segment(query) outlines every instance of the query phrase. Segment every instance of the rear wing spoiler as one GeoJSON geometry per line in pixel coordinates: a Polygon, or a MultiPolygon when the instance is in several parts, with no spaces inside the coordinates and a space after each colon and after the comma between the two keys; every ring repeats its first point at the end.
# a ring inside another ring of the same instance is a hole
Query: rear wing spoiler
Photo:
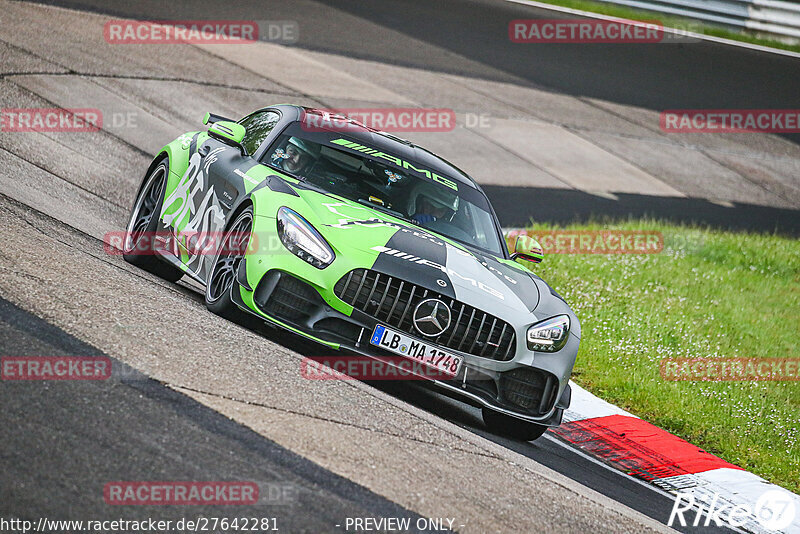
{"type": "Polygon", "coordinates": [[[206,113],[203,119],[203,125],[207,125],[222,121],[237,122],[237,121],[218,115],[211,113],[206,113]]]}

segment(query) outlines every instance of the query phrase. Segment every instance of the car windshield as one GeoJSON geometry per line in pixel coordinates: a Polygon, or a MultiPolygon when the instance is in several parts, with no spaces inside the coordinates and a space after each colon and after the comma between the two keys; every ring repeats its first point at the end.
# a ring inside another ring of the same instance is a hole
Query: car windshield
{"type": "Polygon", "coordinates": [[[485,195],[470,185],[428,170],[420,162],[406,161],[399,157],[355,142],[342,132],[307,132],[295,124],[276,140],[263,156],[262,163],[280,170],[329,192],[408,221],[464,244],[481,248],[496,256],[503,256],[501,242],[485,195]]]}

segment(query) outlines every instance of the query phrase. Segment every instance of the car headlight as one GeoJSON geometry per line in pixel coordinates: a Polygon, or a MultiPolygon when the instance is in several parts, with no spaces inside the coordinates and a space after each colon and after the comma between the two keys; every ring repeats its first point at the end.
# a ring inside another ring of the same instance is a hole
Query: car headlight
{"type": "Polygon", "coordinates": [[[319,269],[324,269],[335,259],[335,255],[330,246],[316,229],[312,225],[296,212],[286,207],[282,207],[278,210],[277,219],[277,229],[280,240],[287,249],[301,259],[319,269]]]}
{"type": "Polygon", "coordinates": [[[568,315],[560,315],[545,320],[530,327],[527,332],[527,343],[529,350],[548,352],[555,352],[561,349],[566,343],[569,335],[570,319],[568,315]]]}

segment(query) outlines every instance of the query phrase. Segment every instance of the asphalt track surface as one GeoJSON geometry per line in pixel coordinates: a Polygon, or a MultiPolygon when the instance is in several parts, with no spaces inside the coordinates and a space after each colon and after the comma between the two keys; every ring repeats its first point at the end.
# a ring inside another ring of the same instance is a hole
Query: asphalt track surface
{"type": "MultiPolygon", "coordinates": [[[[0,514],[27,517],[109,512],[98,497],[97,480],[253,478],[298,489],[295,500],[268,507],[263,513],[287,520],[286,531],[326,531],[338,517],[350,515],[407,516],[413,513],[256,433],[157,380],[142,375],[105,384],[2,384],[0,417],[5,430],[1,452],[0,514]]],[[[547,89],[655,109],[704,107],[795,108],[800,90],[800,69],[796,60],[705,43],[654,48],[601,46],[578,49],[554,45],[535,57],[490,36],[503,34],[511,18],[553,18],[553,14],[502,2],[246,2],[226,3],[206,1],[187,3],[145,1],[109,7],[103,2],[56,2],[63,5],[140,18],[248,18],[303,20],[304,28],[303,48],[495,80],[524,80],[547,89]],[[343,31],[342,21],[368,20],[372,25],[343,31]],[[392,30],[392,40],[385,40],[372,24],[392,30]]],[[[487,434],[476,411],[421,388],[372,384],[393,397],[534,460],[663,524],[672,505],[669,497],[582,456],[549,436],[530,444],[513,442],[487,434]]],[[[719,208],[698,199],[668,199],[632,196],[615,205],[621,214],[666,213],[685,221],[699,211],[720,226],[800,232],[797,211],[754,207],[751,212],[719,208]]],[[[3,300],[0,304],[0,348],[1,354],[95,354],[100,350],[3,300]]],[[[598,197],[573,191],[555,191],[541,204],[553,206],[553,198],[571,206],[568,219],[584,218],[606,207],[598,197]]],[[[513,187],[486,186],[488,193],[503,204],[504,225],[523,224],[527,213],[512,210],[513,187]]],[[[314,350],[282,335],[267,330],[261,335],[293,351],[311,354],[314,350]]],[[[71,247],[87,249],[66,224],[58,236],[71,247]]],[[[179,285],[179,293],[201,313],[201,296],[179,285]]],[[[144,276],[136,290],[168,289],[144,276]]],[[[17,214],[26,211],[4,196],[1,204],[17,214]]],[[[155,515],[151,510],[127,510],[121,516],[155,515]]],[[[158,509],[162,517],[180,512],[158,509]]],[[[554,210],[553,221],[568,216],[554,210]]]]}
{"type": "MultiPolygon", "coordinates": [[[[419,516],[299,456],[218,413],[113,359],[114,377],[101,383],[67,381],[42,385],[22,382],[5,383],[0,390],[0,423],[4,429],[2,462],[4,483],[0,488],[0,517],[29,519],[104,518],[173,520],[219,517],[221,512],[215,506],[169,507],[119,507],[111,512],[102,497],[102,481],[165,480],[259,481],[261,497],[258,505],[237,506],[228,512],[228,517],[269,518],[284,532],[325,532],[337,524],[345,524],[346,517],[405,517],[416,523],[419,516]]],[[[103,356],[101,352],[0,298],[0,353],[21,356],[103,356]]]]}
{"type": "Polygon", "coordinates": [[[410,0],[352,0],[341,2],[330,0],[285,2],[269,0],[167,2],[159,0],[144,0],[120,5],[96,0],[47,2],[48,3],[143,19],[194,18],[224,19],[293,20],[302,22],[301,47],[396,64],[499,80],[523,79],[539,86],[567,94],[586,96],[658,110],[702,108],[795,108],[800,92],[800,62],[795,58],[740,49],[712,42],[658,46],[640,45],[596,45],[580,47],[553,43],[535,54],[528,48],[509,43],[507,36],[508,21],[520,18],[566,18],[553,12],[498,0],[436,0],[421,2],[410,0]]]}
{"type": "MultiPolygon", "coordinates": [[[[509,20],[568,18],[572,16],[500,0],[438,0],[419,2],[412,0],[357,0],[342,2],[331,0],[300,0],[291,2],[246,0],[233,3],[204,0],[188,2],[139,1],[120,5],[96,0],[45,0],[49,4],[72,7],[107,14],[144,19],[212,19],[293,20],[301,23],[300,48],[483,79],[526,84],[556,93],[660,111],[671,109],[797,109],[800,95],[800,59],[706,41],[660,45],[641,44],[537,45],[535,50],[508,42],[507,31],[509,20]]],[[[484,187],[505,226],[524,226],[535,213],[536,220],[560,224],[605,217],[618,218],[647,216],[678,222],[696,223],[720,228],[774,232],[800,237],[800,213],[795,209],[737,203],[735,211],[703,199],[628,195],[615,202],[574,190],[538,190],[535,196],[527,195],[525,204],[518,201],[520,188],[492,185],[484,187]]],[[[781,134],[785,138],[800,145],[800,134],[781,134]]],[[[537,108],[538,102],[519,102],[522,107],[537,108]]]]}
{"type": "MultiPolygon", "coordinates": [[[[109,518],[109,508],[102,499],[102,482],[130,480],[210,480],[257,481],[266,498],[257,505],[235,507],[235,513],[222,514],[217,507],[117,507],[112,518],[173,520],[223,516],[274,519],[283,532],[325,532],[353,517],[401,517],[416,522],[420,516],[305,459],[113,358],[114,375],[105,382],[53,382],[42,391],[41,383],[7,382],[0,389],[0,424],[9,431],[3,439],[2,467],[5,483],[0,489],[0,517],[28,519],[109,518]]],[[[549,434],[532,444],[494,436],[483,427],[480,411],[449,399],[425,387],[375,382],[371,385],[534,460],[578,482],[659,521],[666,521],[673,502],[670,496],[584,456],[549,434]]],[[[0,297],[0,354],[20,356],[104,356],[102,352],[0,297]]],[[[280,333],[271,337],[301,353],[315,355],[315,348],[280,333]]],[[[708,529],[677,526],[680,532],[731,532],[723,528],[708,529]]]]}
{"type": "Polygon", "coordinates": [[[474,412],[443,403],[437,409],[425,392],[406,392],[407,400],[357,381],[314,381],[301,378],[299,354],[319,355],[318,349],[266,328],[255,334],[206,312],[201,295],[186,284],[167,284],[127,264],[118,256],[104,255],[100,241],[16,201],[0,195],[0,236],[6,245],[0,254],[4,275],[0,280],[0,348],[4,355],[112,354],[119,378],[93,383],[0,382],[2,433],[0,517],[76,519],[231,517],[238,509],[219,507],[201,511],[194,507],[109,507],[101,500],[104,483],[125,480],[239,480],[259,482],[260,487],[291,487],[297,500],[279,504],[260,501],[256,512],[278,518],[282,532],[343,532],[341,517],[409,517],[408,509],[424,517],[451,517],[460,532],[509,532],[523,530],[661,532],[670,508],[670,500],[601,465],[587,463],[566,448],[546,453],[546,441],[528,445],[486,440],[469,429],[477,422],[474,412]],[[536,455],[585,481],[596,472],[594,484],[611,500],[529,458],[536,455]],[[626,499],[656,517],[647,521],[615,499],[626,499]],[[60,257],[41,270],[48,253],[60,257]],[[31,314],[5,302],[21,303],[31,314]]]}

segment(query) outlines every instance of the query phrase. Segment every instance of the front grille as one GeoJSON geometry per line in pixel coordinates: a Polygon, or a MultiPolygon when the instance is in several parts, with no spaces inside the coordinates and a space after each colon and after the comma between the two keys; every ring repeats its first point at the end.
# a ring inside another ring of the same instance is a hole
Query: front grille
{"type": "Polygon", "coordinates": [[[374,318],[380,322],[415,336],[420,336],[413,325],[413,312],[421,300],[429,298],[436,298],[449,305],[452,316],[451,324],[445,332],[435,338],[429,338],[435,343],[451,349],[487,358],[503,361],[513,359],[515,352],[515,334],[512,326],[500,319],[475,308],[412,283],[367,269],[355,269],[340,279],[334,289],[336,295],[354,308],[374,318]]]}
{"type": "Polygon", "coordinates": [[[313,310],[321,304],[319,293],[307,284],[288,274],[275,271],[279,279],[268,299],[261,309],[268,315],[297,324],[308,320],[313,310]]]}
{"type": "Polygon", "coordinates": [[[536,369],[526,368],[519,368],[500,374],[500,390],[505,401],[522,409],[527,412],[531,412],[539,414],[545,414],[552,408],[557,390],[557,379],[553,376],[536,369]]]}

